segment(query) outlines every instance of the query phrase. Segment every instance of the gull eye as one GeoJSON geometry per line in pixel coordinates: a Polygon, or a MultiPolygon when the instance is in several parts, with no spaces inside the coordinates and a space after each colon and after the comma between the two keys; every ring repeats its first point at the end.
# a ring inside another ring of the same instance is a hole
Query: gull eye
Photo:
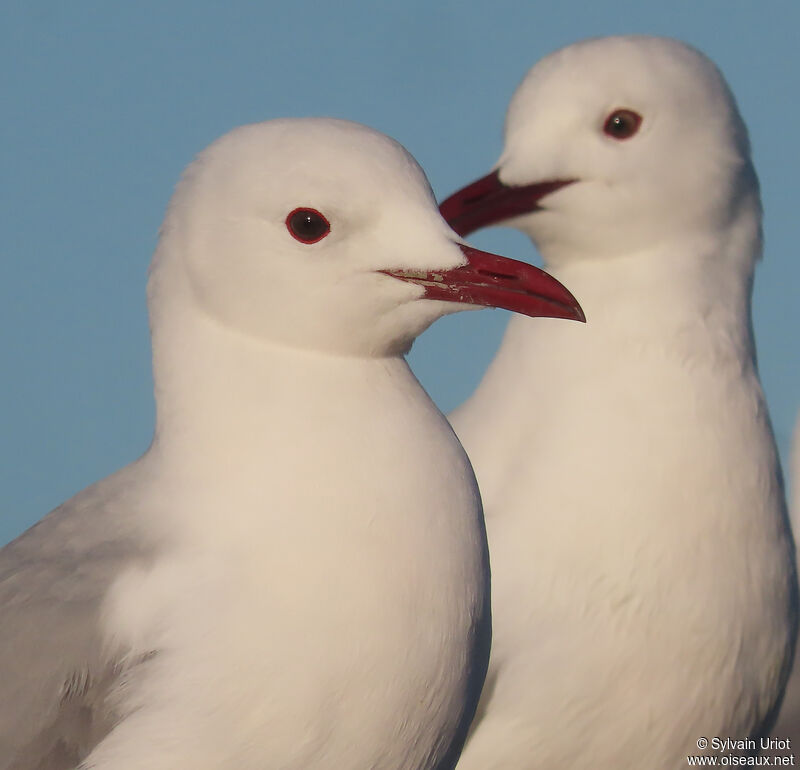
{"type": "Polygon", "coordinates": [[[306,244],[312,244],[321,240],[329,234],[331,229],[330,223],[323,214],[312,208],[300,207],[290,212],[285,220],[286,226],[292,236],[297,240],[306,244]]]}
{"type": "Polygon", "coordinates": [[[619,140],[627,139],[637,133],[642,123],[642,117],[637,113],[629,109],[619,108],[613,111],[606,119],[603,128],[604,133],[612,138],[619,140]]]}

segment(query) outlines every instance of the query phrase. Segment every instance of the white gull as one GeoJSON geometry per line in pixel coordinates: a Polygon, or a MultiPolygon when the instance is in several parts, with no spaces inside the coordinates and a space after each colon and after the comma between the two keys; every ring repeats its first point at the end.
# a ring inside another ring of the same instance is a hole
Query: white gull
{"type": "Polygon", "coordinates": [[[591,40],[562,48],[533,67],[512,98],[507,118],[505,147],[495,172],[449,198],[440,209],[461,234],[492,223],[508,223],[531,236],[549,270],[571,287],[587,312],[586,326],[511,319],[502,346],[475,395],[452,415],[452,422],[473,462],[484,500],[493,574],[494,640],[490,668],[479,714],[458,768],[682,769],[702,738],[755,738],[770,728],[782,695],[793,653],[797,624],[797,584],[777,452],[756,367],[750,304],[754,265],[761,252],[761,206],[745,127],[722,75],[704,55],[676,41],[634,35],[591,40]]]}
{"type": "Polygon", "coordinates": [[[153,444],[141,459],[78,494],[0,552],[0,768],[131,770],[310,768],[452,769],[484,682],[490,637],[487,552],[480,500],[469,462],[447,423],[414,378],[403,357],[415,336],[444,313],[484,303],[579,317],[570,294],[540,271],[465,247],[442,220],[422,170],[397,143],[369,129],[340,120],[278,120],[239,128],[211,145],[190,165],[169,205],[148,283],[157,414],[153,444]]]}

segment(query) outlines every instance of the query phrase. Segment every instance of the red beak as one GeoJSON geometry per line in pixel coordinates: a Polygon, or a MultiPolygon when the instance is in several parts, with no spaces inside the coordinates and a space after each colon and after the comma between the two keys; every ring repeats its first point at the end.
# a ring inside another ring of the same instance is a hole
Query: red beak
{"type": "Polygon", "coordinates": [[[495,171],[461,189],[446,199],[440,206],[440,213],[454,231],[463,236],[482,228],[537,209],[539,200],[545,196],[571,183],[576,180],[555,180],[520,186],[507,186],[499,180],[498,172],[495,171]]]}
{"type": "Polygon", "coordinates": [[[402,280],[421,285],[425,288],[424,298],[501,308],[533,317],[548,317],[569,319],[585,322],[585,317],[579,303],[564,286],[554,278],[540,269],[529,264],[481,251],[466,245],[458,244],[467,259],[467,265],[445,270],[383,270],[386,274],[402,280]]]}

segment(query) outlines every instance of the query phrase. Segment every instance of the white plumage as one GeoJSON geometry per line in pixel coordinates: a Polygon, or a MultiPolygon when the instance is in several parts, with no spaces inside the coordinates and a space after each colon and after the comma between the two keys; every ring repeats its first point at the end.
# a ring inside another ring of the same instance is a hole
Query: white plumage
{"type": "Polygon", "coordinates": [[[480,500],[471,467],[449,425],[417,382],[402,356],[416,336],[441,315],[465,307],[455,302],[502,303],[503,281],[513,281],[510,305],[553,301],[567,316],[581,314],[562,287],[536,270],[465,248],[442,220],[422,170],[398,144],[372,130],[340,120],[276,120],[234,130],[199,155],[181,180],[166,216],[149,282],[157,419],[153,444],[140,460],[82,492],[0,552],[0,769],[22,770],[106,770],[293,770],[446,770],[454,766],[474,711],[487,666],[490,630],[487,551],[480,500]],[[481,273],[482,264],[499,266],[502,276],[481,273]]]}
{"type": "Polygon", "coordinates": [[[451,418],[473,462],[484,500],[492,565],[494,638],[488,683],[458,770],[565,768],[572,770],[684,768],[700,737],[748,738],[768,730],[783,692],[796,636],[796,576],[776,449],[756,366],[750,312],[752,273],[761,248],[759,192],[744,125],[722,76],[706,57],[677,41],[645,37],[617,37],[580,42],[546,57],[529,72],[513,97],[507,118],[505,147],[495,173],[445,202],[441,208],[459,233],[502,220],[530,235],[552,273],[568,284],[587,312],[585,327],[512,317],[499,352],[475,394],[451,418]]]}

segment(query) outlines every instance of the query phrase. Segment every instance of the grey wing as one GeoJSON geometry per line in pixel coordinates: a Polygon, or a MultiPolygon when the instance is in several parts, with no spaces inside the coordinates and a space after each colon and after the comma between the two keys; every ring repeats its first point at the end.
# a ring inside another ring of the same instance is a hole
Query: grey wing
{"type": "Polygon", "coordinates": [[[0,770],[70,770],[113,727],[114,715],[104,701],[120,671],[104,643],[100,628],[100,614],[104,598],[116,575],[149,554],[142,537],[136,533],[129,510],[127,514],[118,493],[124,470],[77,495],[0,551],[0,770]]]}

